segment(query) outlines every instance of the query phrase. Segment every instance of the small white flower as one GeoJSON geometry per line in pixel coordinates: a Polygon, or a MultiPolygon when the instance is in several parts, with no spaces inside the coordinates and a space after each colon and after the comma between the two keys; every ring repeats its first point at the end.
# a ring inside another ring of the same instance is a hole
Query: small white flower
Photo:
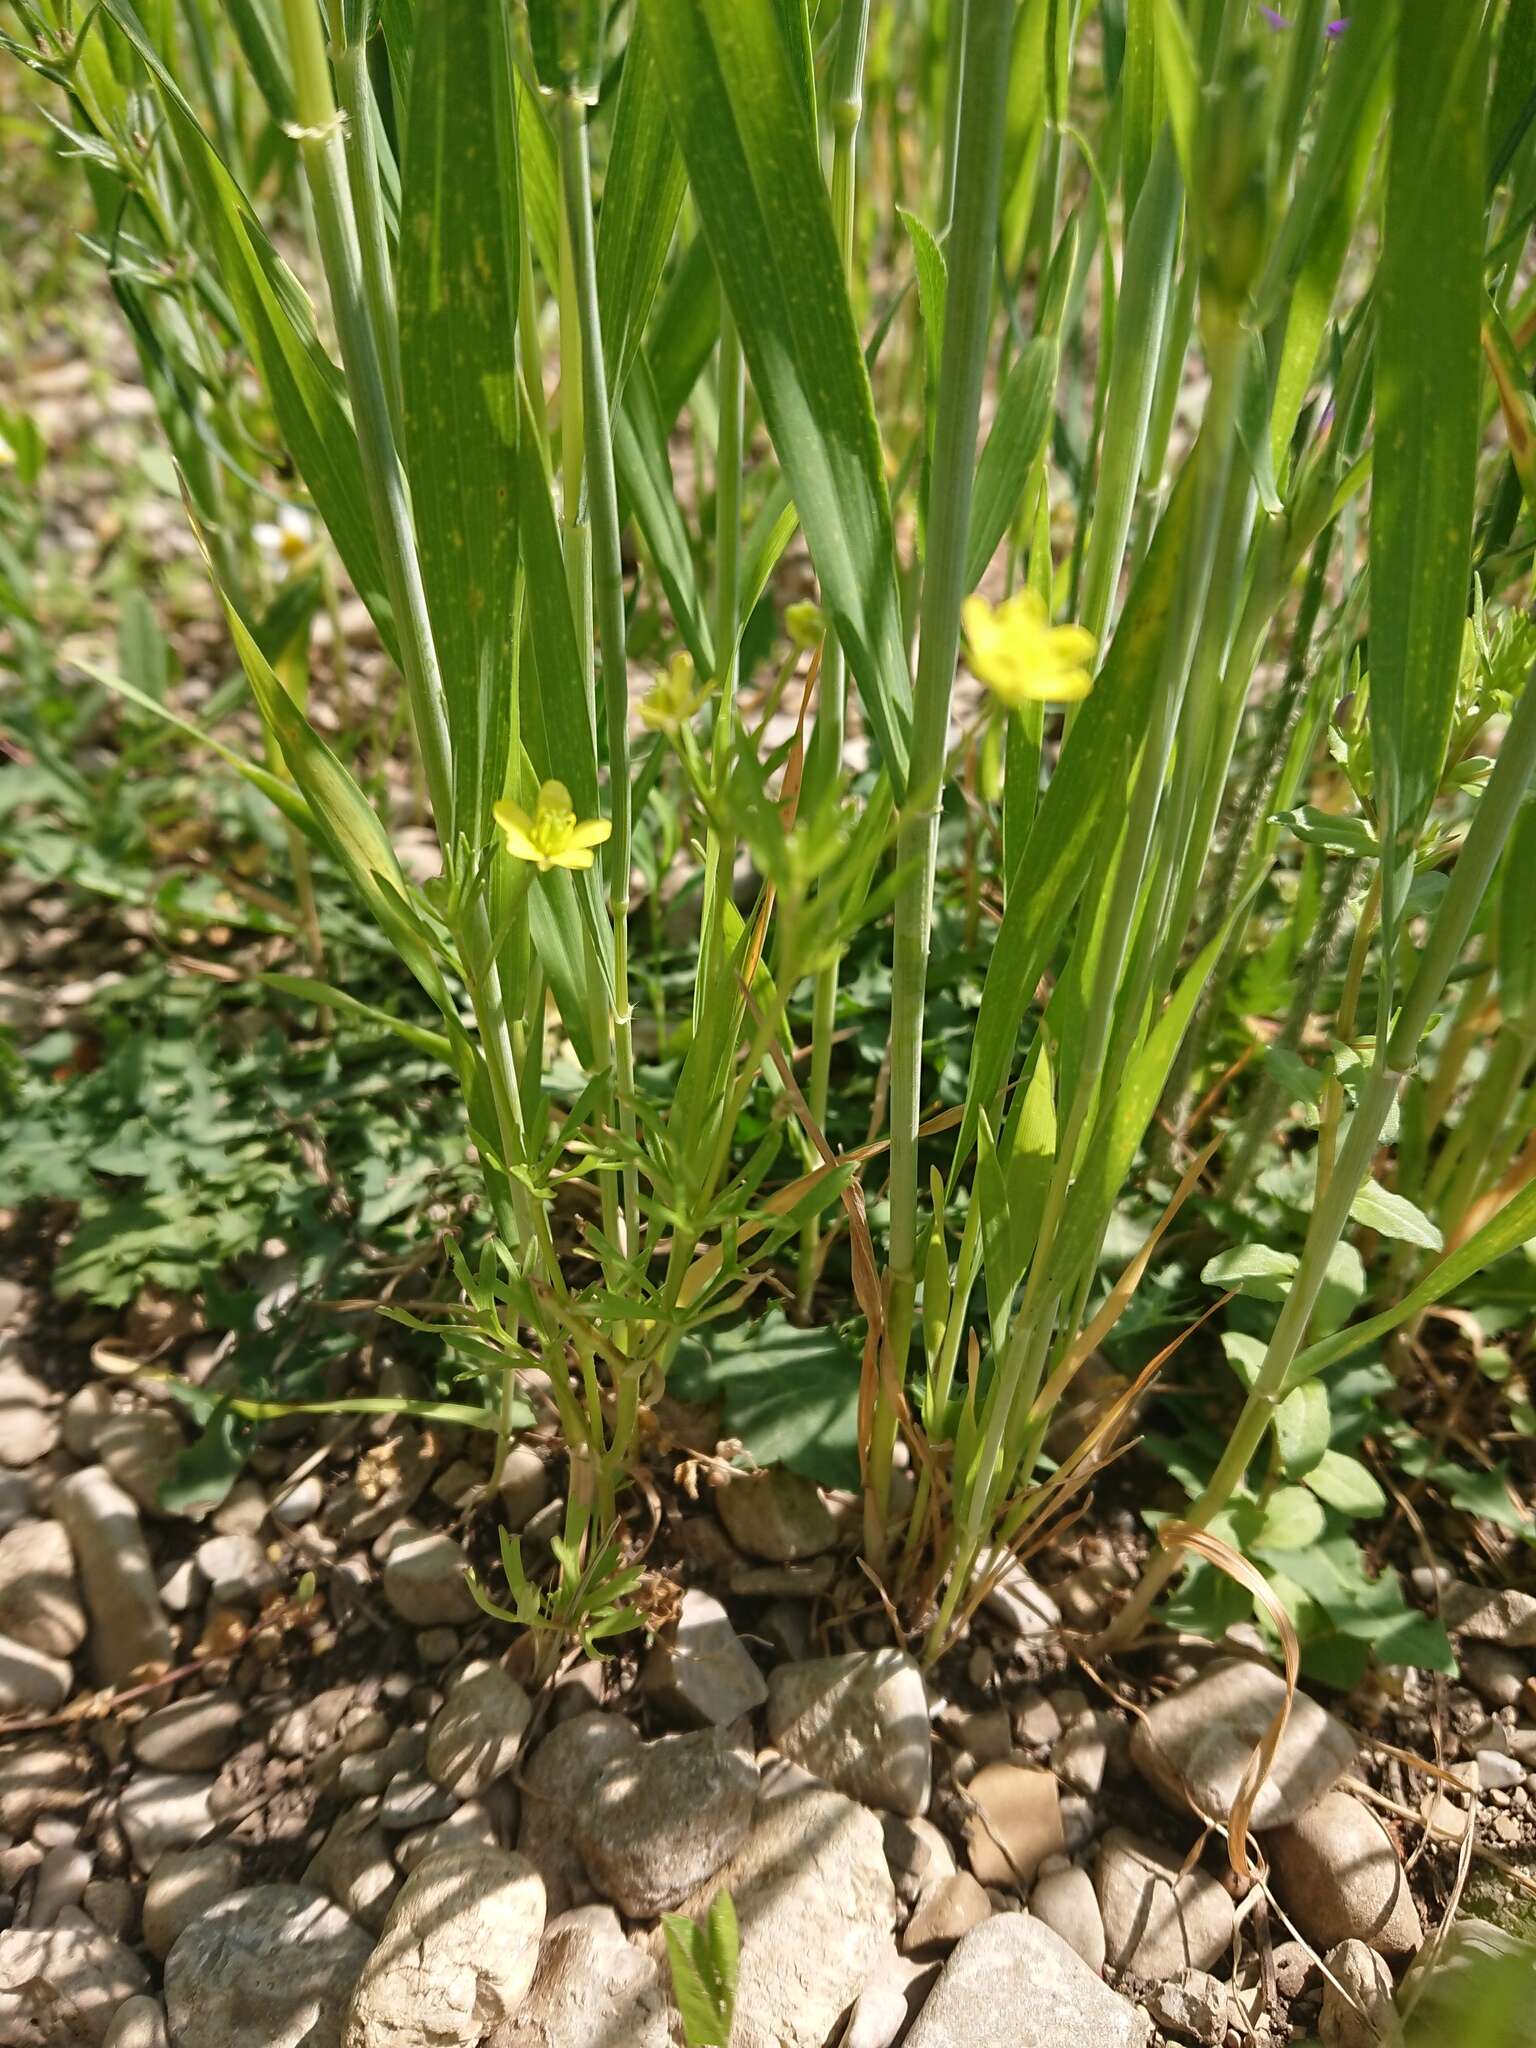
{"type": "Polygon", "coordinates": [[[251,530],[256,546],[270,561],[280,576],[285,576],[313,545],[315,530],[311,516],[297,506],[284,505],[279,508],[275,521],[258,521],[251,530]]]}

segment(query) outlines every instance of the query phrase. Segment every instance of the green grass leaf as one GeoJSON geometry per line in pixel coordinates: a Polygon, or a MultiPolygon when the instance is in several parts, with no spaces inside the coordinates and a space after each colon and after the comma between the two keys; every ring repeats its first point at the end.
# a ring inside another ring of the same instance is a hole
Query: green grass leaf
{"type": "Polygon", "coordinates": [[[1419,1283],[1391,1307],[1366,1322],[1352,1326],[1298,1354],[1287,1380],[1293,1386],[1373,1343],[1405,1321],[1457,1289],[1494,1262],[1536,1236],[1536,1183],[1529,1184],[1460,1248],[1439,1261],[1419,1283]]]}
{"type": "Polygon", "coordinates": [[[910,728],[910,686],[880,437],[801,81],[771,0],[642,0],[641,15],[650,34],[699,216],[738,327],[756,393],[792,492],[828,608],[898,795],[905,786],[910,728]]]}
{"type": "Polygon", "coordinates": [[[1401,10],[1382,257],[1379,273],[1375,383],[1376,427],[1371,533],[1370,710],[1378,786],[1389,861],[1402,851],[1389,842],[1418,832],[1438,787],[1454,712],[1469,580],[1479,421],[1486,47],[1476,7],[1410,5],[1401,10]]]}
{"type": "Polygon", "coordinates": [[[1012,889],[993,949],[976,1024],[963,1123],[951,1171],[956,1175],[974,1143],[977,1116],[1004,1085],[1025,1015],[1058,938],[1087,881],[1102,841],[1101,824],[1107,805],[1129,786],[1131,766],[1145,737],[1160,654],[1189,525],[1193,498],[1188,470],[1172,498],[1130,594],[1094,690],[1083,703],[1020,856],[1020,872],[1029,876],[1029,887],[1012,889]]]}
{"type": "Polygon", "coordinates": [[[454,828],[477,850],[490,834],[490,809],[505,781],[513,689],[519,408],[512,340],[517,318],[519,213],[515,92],[503,10],[472,0],[418,0],[410,108],[405,133],[399,261],[399,315],[405,451],[423,582],[446,699],[454,778],[454,828]]]}
{"type": "Polygon", "coordinates": [[[687,178],[671,131],[660,79],[643,23],[637,23],[628,41],[618,94],[598,225],[596,256],[599,309],[606,372],[612,399],[621,395],[653,302],[677,222],[687,178]]]}
{"type": "Polygon", "coordinates": [[[1030,343],[1015,362],[999,396],[993,422],[978,465],[971,506],[965,576],[967,590],[974,590],[1016,513],[1033,467],[1043,450],[1051,427],[1058,358],[1056,342],[1041,336],[1030,343]]]}
{"type": "Polygon", "coordinates": [[[128,0],[104,0],[105,9],[148,67],[165,110],[191,194],[207,236],[213,268],[232,305],[243,337],[270,399],[280,434],[352,579],[392,653],[395,645],[383,574],[356,438],[340,374],[318,339],[308,298],[271,244],[128,0]]]}

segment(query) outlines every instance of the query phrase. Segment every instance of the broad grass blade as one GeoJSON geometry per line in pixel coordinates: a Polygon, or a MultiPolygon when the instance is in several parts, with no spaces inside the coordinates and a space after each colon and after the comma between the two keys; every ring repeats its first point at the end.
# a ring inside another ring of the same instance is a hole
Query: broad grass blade
{"type": "Polygon", "coordinates": [[[514,681],[518,404],[513,338],[517,312],[519,211],[515,92],[504,10],[476,0],[418,0],[411,98],[404,148],[399,276],[399,307],[405,450],[423,581],[446,698],[454,777],[454,830],[478,850],[490,831],[490,809],[505,781],[514,681]]]}
{"type": "Polygon", "coordinates": [[[1415,4],[1404,7],[1399,32],[1379,299],[1375,373],[1376,429],[1371,535],[1370,709],[1379,803],[1384,807],[1384,851],[1390,861],[1399,835],[1417,833],[1438,787],[1454,712],[1469,579],[1479,425],[1486,49],[1479,8],[1415,4]]]}
{"type": "Polygon", "coordinates": [[[880,438],[801,82],[772,0],[641,0],[701,222],[735,318],[770,434],[791,487],[823,594],[897,791],[904,787],[909,746],[910,688],[880,438]]]}

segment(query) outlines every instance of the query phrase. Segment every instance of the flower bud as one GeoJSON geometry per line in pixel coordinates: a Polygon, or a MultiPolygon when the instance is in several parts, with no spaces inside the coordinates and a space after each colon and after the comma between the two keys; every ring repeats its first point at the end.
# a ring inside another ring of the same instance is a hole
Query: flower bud
{"type": "Polygon", "coordinates": [[[784,624],[791,640],[798,647],[808,650],[817,646],[826,634],[828,623],[826,615],[819,605],[811,601],[798,601],[787,606],[784,613],[784,624]]]}

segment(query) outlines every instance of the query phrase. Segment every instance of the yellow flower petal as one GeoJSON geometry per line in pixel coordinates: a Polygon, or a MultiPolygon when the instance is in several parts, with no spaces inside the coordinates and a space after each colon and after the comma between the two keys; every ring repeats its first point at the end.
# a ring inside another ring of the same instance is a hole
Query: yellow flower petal
{"type": "Polygon", "coordinates": [[[962,614],[973,673],[1011,709],[1027,703],[1077,702],[1091,690],[1095,639],[1084,629],[1076,625],[1051,626],[1045,605],[1036,592],[1025,589],[995,608],[977,596],[966,600],[962,614]]]}

